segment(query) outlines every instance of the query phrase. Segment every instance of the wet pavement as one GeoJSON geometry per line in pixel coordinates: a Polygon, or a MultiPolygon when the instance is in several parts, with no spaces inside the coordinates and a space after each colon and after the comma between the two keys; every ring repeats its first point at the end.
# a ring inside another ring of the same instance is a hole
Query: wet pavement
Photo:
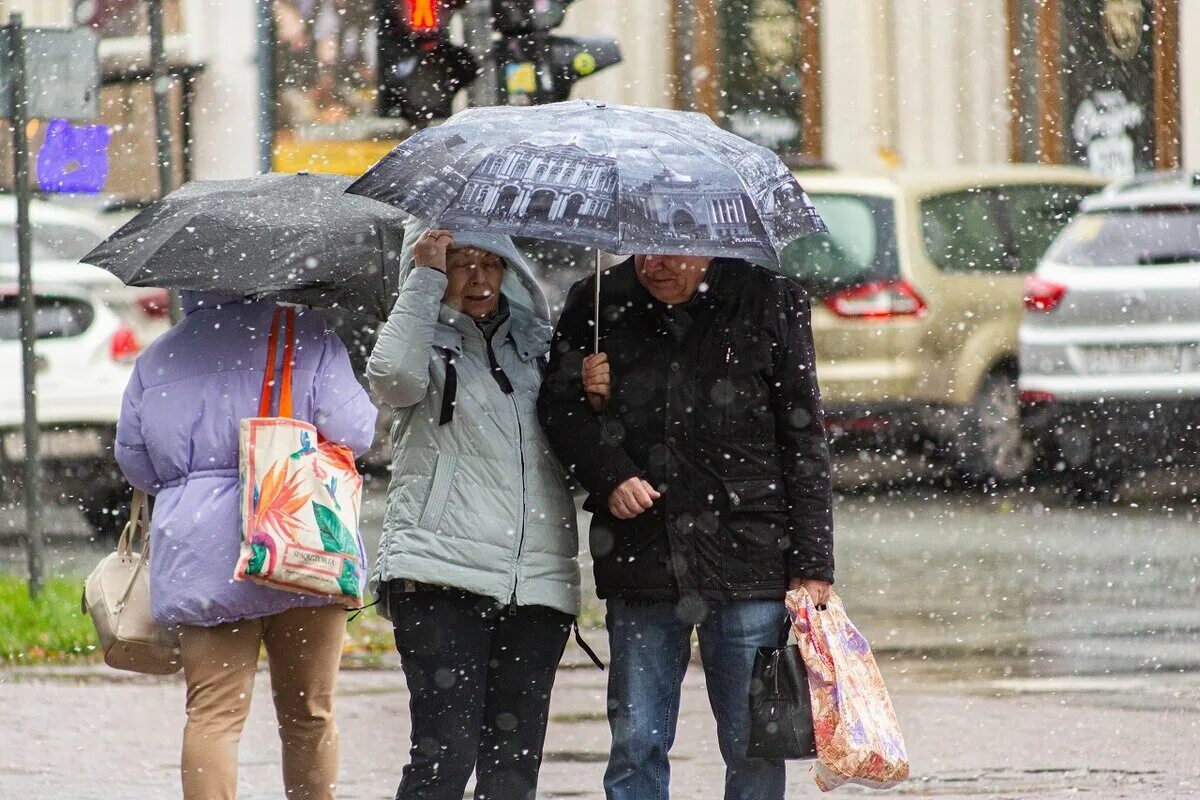
{"type": "MultiPolygon", "coordinates": [[[[909,474],[904,465],[870,464],[876,482],[854,489],[854,463],[842,465],[837,510],[838,590],[878,656],[908,741],[915,776],[899,793],[935,797],[1053,798],[1081,792],[1104,798],[1182,798],[1200,794],[1200,520],[1200,473],[1161,473],[1127,488],[1121,504],[1068,506],[1046,491],[948,489],[909,474]]],[[[182,720],[182,688],[176,680],[162,681],[86,666],[62,670],[0,669],[0,796],[175,797],[177,756],[182,720]],[[142,710],[125,718],[129,735],[113,736],[103,721],[132,708],[142,710]]],[[[382,670],[348,670],[343,675],[339,714],[343,727],[343,798],[382,798],[393,793],[407,736],[407,696],[392,657],[382,670]]],[[[599,798],[608,734],[604,718],[603,681],[572,644],[556,689],[540,797],[599,798]]],[[[723,775],[699,669],[689,671],[674,762],[675,798],[718,798],[723,775]]],[[[242,749],[244,798],[278,797],[278,753],[266,684],[261,686],[242,749]]],[[[83,575],[104,550],[81,539],[69,512],[56,512],[48,560],[55,574],[83,575]]],[[[15,525],[11,515],[0,518],[0,570],[20,572],[24,553],[5,532],[15,525]]],[[[789,771],[789,797],[818,796],[802,764],[789,771]]],[[[364,514],[368,531],[378,531],[382,489],[370,493],[364,514]]],[[[603,633],[589,637],[604,653],[603,633]]]]}
{"type": "MultiPolygon", "coordinates": [[[[1167,709],[1143,702],[1153,681],[1102,690],[1046,684],[1037,689],[1019,685],[1005,691],[990,684],[927,683],[894,664],[883,667],[906,739],[914,777],[895,794],[952,799],[995,798],[1038,800],[1076,796],[1178,800],[1200,796],[1200,765],[1194,756],[1200,735],[1200,687],[1173,687],[1182,705],[1167,709]]],[[[0,796],[102,800],[138,800],[178,797],[178,759],[184,715],[184,690],[180,680],[123,675],[100,667],[52,671],[35,668],[0,670],[0,796]]],[[[342,765],[339,797],[345,800],[380,800],[393,796],[408,745],[407,694],[398,670],[344,670],[337,702],[342,765]]],[[[553,697],[539,797],[600,800],[609,737],[604,715],[604,676],[592,668],[560,670],[553,697]]],[[[721,796],[723,770],[700,670],[690,669],[685,679],[678,735],[672,754],[672,797],[678,800],[715,800],[721,796]]],[[[240,798],[255,800],[281,798],[278,743],[266,673],[260,671],[251,712],[242,740],[239,768],[240,798]]],[[[789,765],[787,798],[820,797],[802,762],[789,765]]],[[[849,786],[838,793],[865,797],[870,791],[849,786]]]]}
{"type": "Polygon", "coordinates": [[[837,519],[838,578],[848,609],[878,651],[932,661],[927,670],[952,676],[1051,678],[1069,676],[1128,675],[1200,669],[1200,513],[1186,489],[1165,482],[1118,505],[1072,507],[1039,493],[1009,492],[983,496],[908,487],[891,493],[859,492],[842,498],[837,519]]]}

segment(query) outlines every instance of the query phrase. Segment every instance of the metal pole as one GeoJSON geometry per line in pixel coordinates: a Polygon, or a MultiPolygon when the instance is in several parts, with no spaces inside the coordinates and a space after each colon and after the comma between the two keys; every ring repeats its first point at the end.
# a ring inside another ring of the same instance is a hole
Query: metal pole
{"type": "MultiPolygon", "coordinates": [[[[164,197],[172,191],[174,179],[170,129],[169,93],[170,83],[165,56],[162,4],[161,0],[147,0],[147,12],[148,16],[155,120],[157,169],[159,178],[159,196],[164,197]]],[[[172,323],[178,323],[182,317],[179,294],[175,291],[170,291],[169,314],[172,323]]]]}
{"type": "Polygon", "coordinates": [[[673,24],[672,32],[672,49],[675,57],[673,67],[677,82],[676,106],[682,110],[695,110],[695,85],[692,75],[694,64],[693,55],[693,41],[694,11],[691,0],[676,0],[671,8],[673,24]]]}
{"type": "Polygon", "coordinates": [[[594,354],[600,353],[600,328],[601,316],[600,309],[601,297],[600,293],[601,273],[600,250],[594,247],[595,267],[594,315],[594,354]]]}
{"type": "Polygon", "coordinates": [[[39,430],[36,405],[36,304],[32,281],[29,172],[27,126],[28,122],[26,56],[22,13],[12,13],[10,17],[9,29],[12,51],[12,114],[15,194],[17,202],[17,251],[19,270],[20,329],[22,352],[22,371],[24,386],[24,444],[25,450],[24,491],[30,596],[36,599],[43,587],[43,539],[40,496],[39,430]]]}
{"type": "Polygon", "coordinates": [[[476,78],[467,88],[469,106],[489,106],[501,104],[499,71],[495,56],[495,45],[493,33],[492,0],[469,0],[463,14],[463,28],[465,43],[480,67],[476,78]]]}
{"type": "Polygon", "coordinates": [[[164,40],[162,0],[147,0],[150,36],[150,53],[153,76],[153,88],[156,134],[156,151],[160,190],[160,197],[168,194],[173,188],[174,174],[172,160],[169,99],[170,81],[166,65],[164,40]]]}
{"type": "Polygon", "coordinates": [[[276,124],[276,33],[273,0],[257,0],[257,55],[259,100],[258,107],[258,168],[260,173],[270,173],[273,167],[273,152],[276,124]]]}

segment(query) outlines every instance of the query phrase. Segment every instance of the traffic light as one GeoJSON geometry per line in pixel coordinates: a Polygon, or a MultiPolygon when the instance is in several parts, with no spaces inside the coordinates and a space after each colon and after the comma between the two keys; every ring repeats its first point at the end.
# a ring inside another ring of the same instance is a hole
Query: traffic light
{"type": "Polygon", "coordinates": [[[619,45],[615,39],[571,37],[551,35],[550,31],[562,24],[567,6],[574,0],[493,0],[494,27],[500,34],[496,55],[508,104],[537,104],[568,100],[575,81],[622,61],[619,45]]]}
{"type": "Polygon", "coordinates": [[[416,124],[450,116],[455,94],[475,79],[479,67],[466,48],[450,42],[445,28],[450,18],[464,0],[376,0],[376,13],[378,32],[378,114],[387,117],[399,117],[416,124]]]}
{"type": "Polygon", "coordinates": [[[566,8],[574,0],[493,0],[493,16],[495,29],[505,36],[516,36],[539,30],[544,31],[552,30],[563,23],[566,8]]]}

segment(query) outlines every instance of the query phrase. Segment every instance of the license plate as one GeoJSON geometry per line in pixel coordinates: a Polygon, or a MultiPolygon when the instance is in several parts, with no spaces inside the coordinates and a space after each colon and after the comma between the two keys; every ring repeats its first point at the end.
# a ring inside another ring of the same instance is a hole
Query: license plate
{"type": "MultiPolygon", "coordinates": [[[[39,454],[42,459],[59,460],[99,457],[105,455],[105,440],[98,431],[83,429],[81,430],[42,431],[39,436],[39,454]]],[[[24,459],[25,451],[23,433],[17,432],[6,435],[3,440],[5,456],[9,461],[19,461],[24,459]]]]}
{"type": "Polygon", "coordinates": [[[1128,347],[1092,348],[1085,352],[1086,372],[1099,374],[1122,373],[1172,373],[1180,370],[1184,348],[1180,345],[1148,345],[1128,347]]]}

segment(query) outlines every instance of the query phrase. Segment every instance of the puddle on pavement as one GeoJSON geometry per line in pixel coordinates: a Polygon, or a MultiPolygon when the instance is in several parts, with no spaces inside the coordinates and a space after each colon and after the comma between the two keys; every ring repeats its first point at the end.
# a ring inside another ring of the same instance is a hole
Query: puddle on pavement
{"type": "MultiPolygon", "coordinates": [[[[1013,797],[1030,794],[1059,793],[1090,793],[1111,798],[1116,791],[1123,797],[1128,792],[1145,793],[1163,791],[1162,772],[1113,769],[1040,769],[1018,770],[1003,767],[959,772],[949,771],[941,774],[916,777],[893,791],[900,795],[937,796],[990,796],[1013,797]]],[[[846,786],[852,791],[867,793],[868,789],[846,786]]]]}
{"type": "Polygon", "coordinates": [[[1191,510],[1190,499],[1166,494],[1157,500],[1140,497],[1136,506],[1071,507],[1049,503],[1036,493],[1015,491],[987,495],[963,490],[935,492],[888,491],[841,494],[835,507],[839,591],[851,617],[870,641],[882,665],[895,661],[922,677],[951,680],[1145,674],[1200,671],[1200,545],[1200,513],[1191,510]]]}

